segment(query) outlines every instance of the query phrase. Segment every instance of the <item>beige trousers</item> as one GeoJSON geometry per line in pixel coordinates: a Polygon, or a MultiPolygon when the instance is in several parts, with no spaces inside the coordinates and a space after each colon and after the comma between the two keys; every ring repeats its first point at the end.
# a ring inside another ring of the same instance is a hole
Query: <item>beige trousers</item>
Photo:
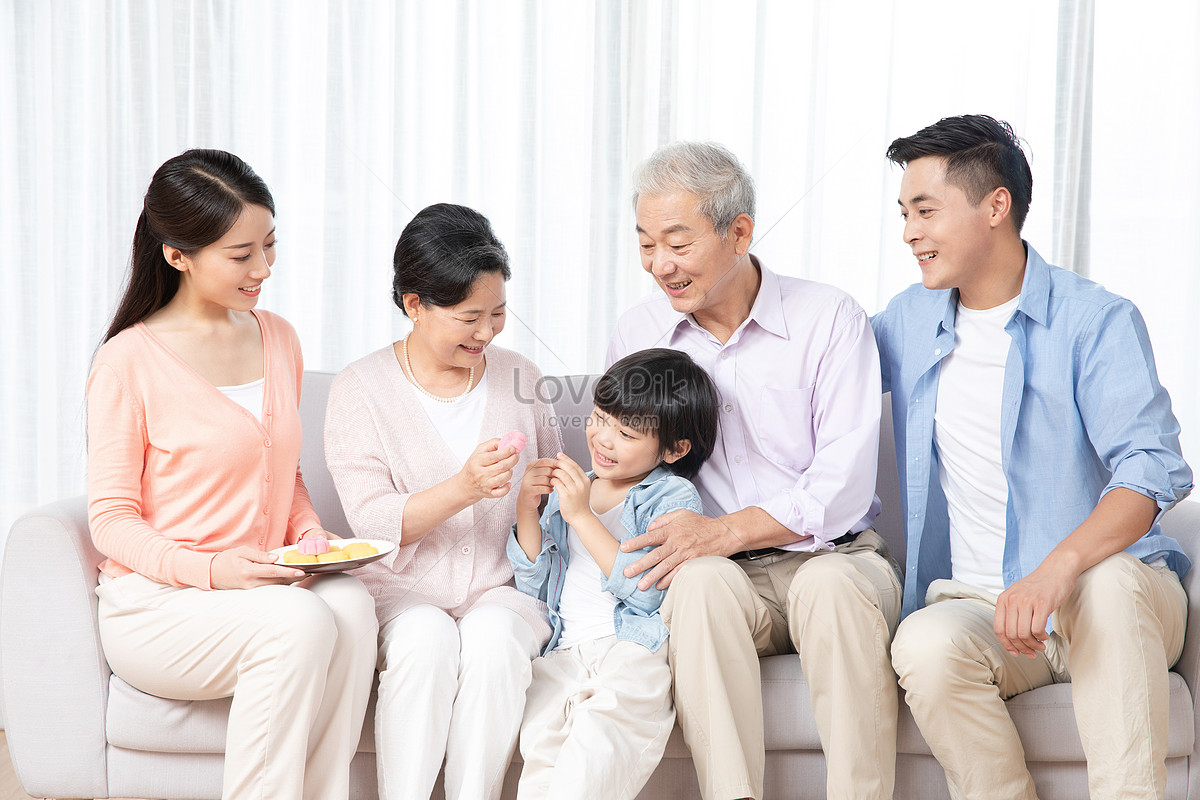
{"type": "Polygon", "coordinates": [[[1088,765],[1090,795],[1093,800],[1137,800],[1165,796],[1165,761],[1168,739],[1168,669],[1181,655],[1186,621],[1186,597],[1177,577],[1166,567],[1151,567],[1122,552],[1087,570],[1052,618],[1054,628],[1045,651],[1034,658],[1012,656],[1001,647],[993,630],[996,596],[955,581],[933,581],[927,594],[926,607],[908,616],[900,626],[893,647],[893,662],[917,724],[946,773],[951,796],[957,800],[1034,800],[1038,796],[1026,765],[1022,745],[1003,700],[1040,686],[1070,681],[1076,719],[1088,765]]]}
{"type": "Polygon", "coordinates": [[[608,636],[555,650],[533,661],[533,680],[528,692],[520,742],[524,765],[518,789],[518,800],[569,798],[573,800],[634,800],[661,760],[675,717],[671,699],[671,676],[665,647],[654,653],[642,645],[608,636]]]}
{"type": "Polygon", "coordinates": [[[167,698],[194,700],[234,697],[228,723],[222,793],[224,800],[291,798],[326,800],[349,797],[349,766],[360,737],[375,665],[377,625],[372,597],[358,580],[346,574],[316,576],[296,585],[210,591],[164,585],[135,573],[99,585],[99,628],[104,651],[114,673],[143,692],[167,698]]]}
{"type": "Polygon", "coordinates": [[[763,797],[765,758],[759,656],[799,652],[827,765],[827,797],[831,800],[889,800],[894,784],[898,695],[888,647],[900,613],[901,585],[883,539],[869,529],[852,542],[831,552],[781,554],[750,562],[710,557],[691,560],[675,575],[661,611],[670,632],[669,655],[675,683],[675,702],[679,722],[695,762],[702,794],[708,800],[763,797]]]}

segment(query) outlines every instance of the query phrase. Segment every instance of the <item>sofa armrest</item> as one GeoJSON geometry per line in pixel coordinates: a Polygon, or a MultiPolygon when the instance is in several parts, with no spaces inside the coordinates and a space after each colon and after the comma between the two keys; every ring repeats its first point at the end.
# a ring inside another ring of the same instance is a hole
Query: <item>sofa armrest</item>
{"type": "MultiPolygon", "coordinates": [[[[1192,567],[1182,580],[1188,599],[1188,614],[1183,652],[1173,670],[1181,675],[1191,694],[1194,718],[1193,723],[1195,731],[1200,734],[1200,501],[1185,500],[1179,503],[1162,518],[1163,533],[1178,541],[1193,563],[1192,567]]],[[[1194,748],[1193,755],[1189,760],[1189,797],[1194,797],[1200,788],[1200,760],[1194,748]]],[[[1195,742],[1200,746],[1200,735],[1195,742]]]]}
{"type": "Polygon", "coordinates": [[[1200,698],[1200,501],[1185,500],[1179,503],[1162,518],[1163,533],[1178,541],[1194,564],[1181,581],[1188,597],[1188,617],[1183,652],[1174,670],[1182,675],[1191,692],[1198,711],[1200,706],[1195,700],[1200,698]]]}
{"type": "Polygon", "coordinates": [[[41,507],[17,520],[8,535],[0,568],[0,701],[5,715],[8,744],[16,774],[27,792],[38,797],[107,797],[105,713],[110,672],[99,641],[95,588],[102,557],[94,548],[87,525],[86,497],[78,497],[41,507]]]}

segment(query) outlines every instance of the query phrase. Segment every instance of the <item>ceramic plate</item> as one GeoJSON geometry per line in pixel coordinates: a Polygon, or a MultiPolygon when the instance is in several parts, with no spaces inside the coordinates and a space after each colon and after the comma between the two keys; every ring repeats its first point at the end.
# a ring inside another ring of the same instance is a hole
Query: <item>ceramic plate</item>
{"type": "Polygon", "coordinates": [[[384,540],[368,539],[353,539],[330,540],[331,544],[341,546],[355,542],[363,542],[371,544],[378,549],[379,553],[350,559],[326,562],[290,564],[282,562],[283,554],[297,549],[297,545],[286,546],[269,551],[278,556],[277,564],[281,566],[293,567],[311,574],[338,572],[357,568],[381,559],[395,548],[395,544],[384,540]]]}

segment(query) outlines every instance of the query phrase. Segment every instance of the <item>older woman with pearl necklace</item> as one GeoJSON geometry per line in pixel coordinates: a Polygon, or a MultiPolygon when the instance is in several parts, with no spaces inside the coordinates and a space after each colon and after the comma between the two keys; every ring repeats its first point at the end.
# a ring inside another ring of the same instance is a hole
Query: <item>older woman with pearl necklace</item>
{"type": "Polygon", "coordinates": [[[562,445],[549,406],[538,400],[539,371],[528,359],[492,344],[506,319],[505,281],[510,277],[507,253],[482,214],[461,206],[441,204],[422,209],[403,231],[394,254],[393,300],[413,324],[406,337],[350,365],[334,380],[327,413],[325,454],[349,521],[357,536],[393,540],[398,546],[389,557],[357,573],[376,599],[380,636],[376,745],[380,797],[387,800],[430,797],[444,757],[446,798],[498,798],[519,729],[533,659],[550,635],[542,604],[516,590],[504,547],[515,517],[516,485],[530,460],[557,455],[562,445]],[[525,435],[529,447],[513,446],[500,438],[513,430],[525,435]]]}

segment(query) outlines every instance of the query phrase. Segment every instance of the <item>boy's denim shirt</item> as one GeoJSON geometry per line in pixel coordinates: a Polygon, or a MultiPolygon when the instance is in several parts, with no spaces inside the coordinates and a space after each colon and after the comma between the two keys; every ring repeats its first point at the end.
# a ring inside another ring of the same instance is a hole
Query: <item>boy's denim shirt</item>
{"type": "MultiPolygon", "coordinates": [[[[522,591],[547,603],[553,632],[543,654],[553,650],[560,638],[562,623],[558,608],[569,557],[567,542],[568,526],[561,514],[558,494],[556,490],[550,494],[546,509],[541,517],[542,547],[537,560],[531,563],[516,538],[515,524],[507,545],[507,552],[513,567],[517,587],[522,591]]],[[[655,653],[667,639],[668,632],[658,612],[666,591],[653,586],[644,592],[636,585],[641,577],[625,578],[624,570],[652,549],[648,547],[629,553],[618,551],[610,575],[598,588],[614,595],[619,600],[614,609],[614,626],[617,639],[639,643],[655,653]]],[[[662,514],[681,509],[703,513],[698,493],[692,483],[660,466],[627,492],[621,518],[624,530],[615,532],[622,541],[645,533],[649,525],[662,514]]]]}

